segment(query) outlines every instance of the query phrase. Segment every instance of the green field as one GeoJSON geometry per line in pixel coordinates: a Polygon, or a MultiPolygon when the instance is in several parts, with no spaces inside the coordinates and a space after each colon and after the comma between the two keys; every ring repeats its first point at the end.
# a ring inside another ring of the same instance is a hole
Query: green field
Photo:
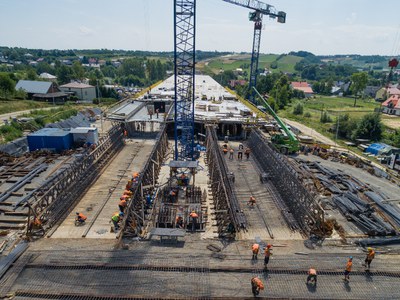
{"type": "Polygon", "coordinates": [[[318,96],[314,99],[310,99],[306,100],[305,99],[299,100],[293,99],[292,104],[284,109],[279,111],[278,115],[285,118],[296,121],[316,130],[318,132],[333,139],[334,134],[328,130],[336,123],[336,118],[340,115],[349,114],[350,118],[361,119],[366,114],[373,113],[379,106],[379,104],[373,100],[365,100],[358,99],[356,108],[354,105],[354,98],[338,97],[328,97],[318,96]],[[303,115],[293,115],[293,106],[298,101],[304,104],[304,110],[303,115]],[[326,111],[331,118],[333,122],[323,123],[320,122],[320,118],[323,111],[326,111]],[[310,114],[310,117],[305,117],[306,112],[310,114]]]}
{"type": "MultiPolygon", "coordinates": [[[[206,63],[207,69],[215,74],[219,73],[221,69],[225,71],[231,70],[232,71],[238,68],[242,68],[244,72],[245,71],[249,72],[250,68],[251,58],[250,54],[246,55],[235,55],[215,58],[210,60],[206,63]]],[[[259,61],[259,69],[267,68],[274,72],[284,72],[293,73],[295,64],[303,58],[299,57],[290,55],[285,55],[278,59],[281,56],[273,54],[260,54],[259,61]],[[274,69],[270,68],[272,62],[275,62],[276,60],[278,68],[274,69]]],[[[205,67],[200,62],[199,67],[200,69],[205,67]]]]}
{"type": "Polygon", "coordinates": [[[0,102],[0,114],[4,114],[19,111],[28,110],[32,109],[48,107],[52,105],[51,103],[40,102],[36,101],[28,100],[3,100],[1,101],[0,102]]]}

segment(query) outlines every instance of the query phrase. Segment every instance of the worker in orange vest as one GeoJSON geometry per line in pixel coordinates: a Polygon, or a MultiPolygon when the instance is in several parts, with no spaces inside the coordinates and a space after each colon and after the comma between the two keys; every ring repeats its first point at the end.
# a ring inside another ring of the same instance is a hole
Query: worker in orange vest
{"type": "Polygon", "coordinates": [[[366,267],[366,271],[369,271],[370,267],[370,265],[375,256],[375,251],[370,247],[368,247],[367,250],[368,252],[366,257],[364,266],[366,267]]]}
{"type": "Polygon", "coordinates": [[[196,228],[198,216],[198,214],[193,210],[189,215],[190,218],[191,216],[192,220],[192,232],[194,232],[196,228]]]}
{"type": "Polygon", "coordinates": [[[258,243],[254,243],[252,246],[252,260],[256,260],[258,259],[257,256],[259,252],[260,245],[258,243]]]}
{"type": "Polygon", "coordinates": [[[76,221],[78,221],[80,223],[85,223],[85,222],[87,218],[84,214],[77,212],[76,213],[76,221]]]}
{"type": "Polygon", "coordinates": [[[182,230],[183,226],[183,220],[182,216],[177,216],[176,219],[176,228],[181,228],[182,230]]]}
{"type": "Polygon", "coordinates": [[[267,246],[264,251],[265,256],[264,259],[264,266],[266,270],[267,268],[267,266],[269,262],[270,257],[272,254],[272,246],[271,244],[267,244],[267,246]]]}
{"type": "Polygon", "coordinates": [[[313,281],[315,286],[316,286],[317,282],[317,273],[315,269],[311,268],[310,268],[308,272],[308,275],[306,284],[311,284],[309,283],[313,281]]]}
{"type": "Polygon", "coordinates": [[[352,269],[352,263],[353,265],[352,261],[353,257],[351,256],[350,256],[347,262],[344,274],[345,278],[344,276],[344,281],[349,282],[349,276],[352,269]]]}
{"type": "Polygon", "coordinates": [[[118,207],[119,205],[120,212],[124,212],[125,208],[127,205],[127,201],[125,199],[121,199],[121,202],[120,200],[118,207]]]}
{"type": "Polygon", "coordinates": [[[264,286],[261,280],[257,277],[253,277],[251,280],[251,284],[252,290],[253,295],[256,296],[259,294],[260,290],[264,290],[264,286]]]}
{"type": "Polygon", "coordinates": [[[256,204],[256,200],[254,196],[250,196],[250,198],[247,204],[251,206],[254,206],[256,204]]]}
{"type": "Polygon", "coordinates": [[[131,192],[129,189],[128,189],[124,190],[124,191],[123,195],[127,195],[129,198],[132,194],[132,190],[131,192]]]}

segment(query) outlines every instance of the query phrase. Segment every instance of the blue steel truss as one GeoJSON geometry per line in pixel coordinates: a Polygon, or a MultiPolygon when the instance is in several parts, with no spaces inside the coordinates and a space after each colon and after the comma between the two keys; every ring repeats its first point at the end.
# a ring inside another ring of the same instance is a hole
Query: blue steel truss
{"type": "Polygon", "coordinates": [[[175,111],[174,125],[175,147],[174,160],[193,160],[194,138],[194,107],[195,85],[195,29],[196,7],[196,0],[174,0],[174,59],[175,99],[174,105],[175,111]]]}

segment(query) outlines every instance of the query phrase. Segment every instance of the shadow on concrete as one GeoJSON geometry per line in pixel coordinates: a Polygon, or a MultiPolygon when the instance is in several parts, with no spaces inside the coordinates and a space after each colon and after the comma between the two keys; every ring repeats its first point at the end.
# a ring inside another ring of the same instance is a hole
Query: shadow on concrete
{"type": "Polygon", "coordinates": [[[343,281],[345,289],[347,292],[351,292],[351,288],[349,282],[350,281],[344,281],[346,280],[343,281]]]}
{"type": "Polygon", "coordinates": [[[162,242],[158,240],[151,240],[150,242],[150,246],[162,247],[171,248],[183,248],[185,244],[185,241],[176,241],[178,242],[172,241],[162,241],[162,242]]]}

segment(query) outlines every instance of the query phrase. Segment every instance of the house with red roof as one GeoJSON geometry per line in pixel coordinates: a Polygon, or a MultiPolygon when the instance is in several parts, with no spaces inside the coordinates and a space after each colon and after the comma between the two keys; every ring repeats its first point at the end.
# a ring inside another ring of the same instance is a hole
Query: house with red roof
{"type": "Polygon", "coordinates": [[[306,97],[308,98],[313,96],[314,94],[314,93],[311,86],[306,82],[291,82],[290,87],[291,85],[291,88],[302,91],[304,92],[305,96],[306,97]]]}
{"type": "Polygon", "coordinates": [[[400,95],[400,89],[399,89],[397,84],[395,85],[391,84],[387,87],[383,87],[376,92],[375,100],[378,101],[383,101],[390,98],[393,95],[400,95]]]}
{"type": "Polygon", "coordinates": [[[382,112],[387,114],[396,115],[400,116],[400,95],[392,95],[386,100],[382,103],[382,112]]]}

